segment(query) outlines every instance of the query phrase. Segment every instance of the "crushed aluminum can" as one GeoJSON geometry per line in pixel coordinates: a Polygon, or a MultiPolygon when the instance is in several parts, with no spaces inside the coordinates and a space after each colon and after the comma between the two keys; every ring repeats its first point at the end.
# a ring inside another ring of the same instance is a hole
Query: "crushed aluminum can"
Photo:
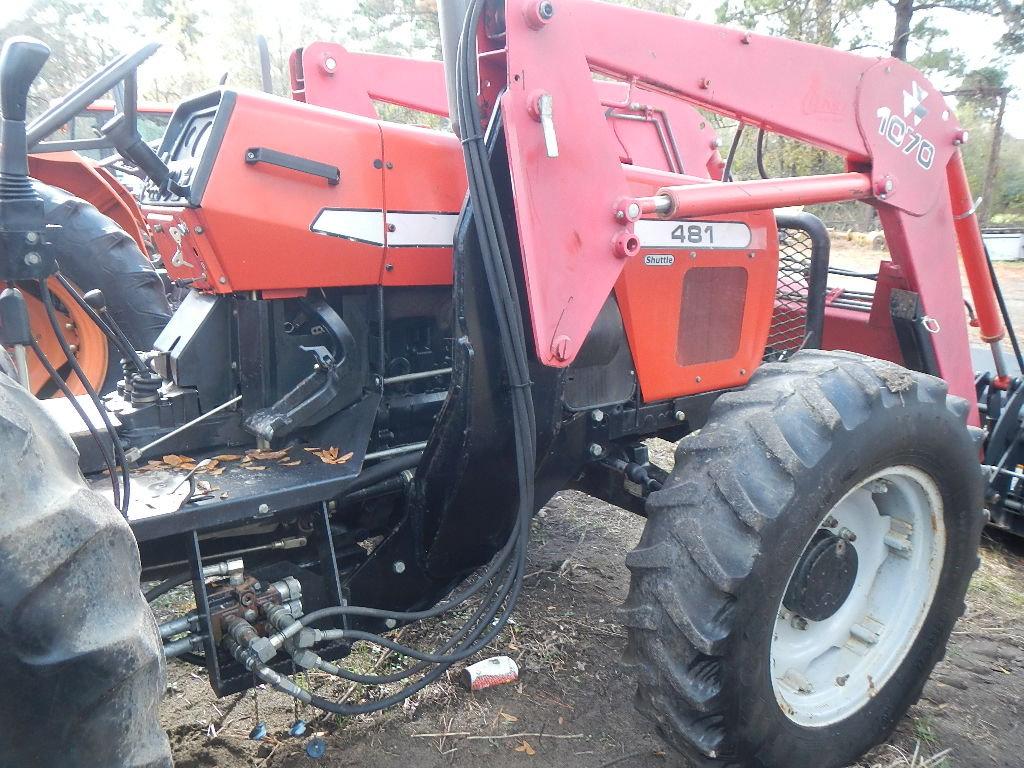
{"type": "Polygon", "coordinates": [[[515,682],[518,678],[519,670],[515,661],[508,656],[496,656],[475,663],[465,668],[462,673],[461,680],[464,686],[468,689],[475,692],[494,686],[515,682]]]}

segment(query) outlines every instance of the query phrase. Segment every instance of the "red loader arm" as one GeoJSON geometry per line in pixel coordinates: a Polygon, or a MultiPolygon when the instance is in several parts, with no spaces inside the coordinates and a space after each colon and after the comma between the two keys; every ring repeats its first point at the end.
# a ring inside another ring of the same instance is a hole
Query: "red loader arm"
{"type": "Polygon", "coordinates": [[[956,394],[974,401],[973,380],[957,261],[958,241],[985,340],[998,341],[1003,331],[971,206],[958,149],[965,136],[940,92],[912,67],[895,59],[871,59],[840,51],[584,0],[558,0],[547,19],[537,0],[512,0],[505,6],[504,25],[488,16],[480,36],[481,99],[486,108],[500,101],[508,144],[527,293],[538,357],[545,365],[564,366],[571,363],[627,259],[637,251],[632,224],[642,214],[672,218],[863,198],[878,208],[893,260],[911,290],[917,292],[936,332],[933,341],[938,369],[956,394]],[[628,194],[626,178],[607,130],[595,72],[660,92],[842,155],[850,172],[826,177],[707,184],[680,174],[655,197],[634,201],[628,194]]]}

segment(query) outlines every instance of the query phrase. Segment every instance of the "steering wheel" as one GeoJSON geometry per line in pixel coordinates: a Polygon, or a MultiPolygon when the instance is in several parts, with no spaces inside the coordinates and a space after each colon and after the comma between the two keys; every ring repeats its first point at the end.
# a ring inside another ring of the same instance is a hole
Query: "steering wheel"
{"type": "MultiPolygon", "coordinates": [[[[158,50],[160,44],[152,41],[129,54],[123,54],[78,85],[29,125],[26,134],[28,151],[45,151],[46,147],[42,142],[87,107],[123,81],[125,85],[123,112],[133,130],[137,121],[137,87],[135,75],[138,67],[158,50]]],[[[89,148],[115,147],[113,142],[101,138],[91,143],[89,148]]],[[[65,145],[69,142],[58,142],[65,145]]]]}

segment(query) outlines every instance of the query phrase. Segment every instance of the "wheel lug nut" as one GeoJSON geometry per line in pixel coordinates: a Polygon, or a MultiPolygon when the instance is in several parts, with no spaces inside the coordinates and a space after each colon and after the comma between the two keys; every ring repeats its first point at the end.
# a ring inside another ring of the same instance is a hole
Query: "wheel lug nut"
{"type": "Polygon", "coordinates": [[[829,515],[823,522],[823,526],[827,528],[834,528],[838,526],[838,520],[833,516],[829,515]]]}
{"type": "Polygon", "coordinates": [[[851,542],[856,541],[857,537],[855,533],[851,530],[844,527],[839,532],[840,537],[845,540],[851,542]]]}
{"type": "Polygon", "coordinates": [[[808,623],[806,619],[798,615],[794,615],[791,621],[791,626],[796,629],[802,631],[807,630],[808,623]]]}

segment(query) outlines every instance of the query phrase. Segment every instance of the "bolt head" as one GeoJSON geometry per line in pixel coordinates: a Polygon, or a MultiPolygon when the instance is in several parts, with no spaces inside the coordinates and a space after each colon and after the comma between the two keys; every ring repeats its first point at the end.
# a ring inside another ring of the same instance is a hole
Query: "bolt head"
{"type": "Polygon", "coordinates": [[[681,422],[685,421],[686,417],[686,413],[682,410],[678,410],[674,412],[674,417],[676,421],[681,422]]]}
{"type": "Polygon", "coordinates": [[[261,503],[258,508],[258,513],[261,515],[266,515],[270,513],[269,505],[265,503],[261,503]]]}
{"type": "Polygon", "coordinates": [[[394,629],[397,625],[397,621],[393,618],[389,618],[385,620],[385,625],[387,629],[394,629]]]}
{"type": "Polygon", "coordinates": [[[635,202],[628,204],[627,215],[630,219],[634,220],[639,219],[641,213],[641,209],[639,204],[635,202]]]}
{"type": "Polygon", "coordinates": [[[593,443],[589,446],[588,451],[591,456],[596,458],[602,456],[604,452],[603,447],[597,443],[593,443]]]}
{"type": "Polygon", "coordinates": [[[807,620],[800,616],[794,615],[791,621],[791,626],[795,629],[802,631],[806,630],[808,625],[807,620]]]}
{"type": "Polygon", "coordinates": [[[218,279],[218,283],[222,284],[226,284],[227,280],[225,276],[220,276],[218,279]]]}
{"type": "Polygon", "coordinates": [[[323,66],[324,70],[328,73],[334,73],[337,68],[337,60],[332,56],[326,56],[323,62],[323,66]]]}
{"type": "Polygon", "coordinates": [[[38,252],[33,251],[29,251],[24,255],[24,260],[27,265],[33,266],[37,265],[41,262],[41,258],[38,252]]]}
{"type": "Polygon", "coordinates": [[[201,234],[204,232],[204,228],[201,226],[196,226],[194,230],[196,234],[201,234]]]}
{"type": "Polygon", "coordinates": [[[40,237],[38,233],[33,231],[34,232],[27,232],[25,236],[26,242],[30,244],[35,244],[40,241],[40,237]]]}
{"type": "Polygon", "coordinates": [[[553,17],[555,9],[553,3],[548,0],[544,0],[538,4],[538,15],[545,20],[549,20],[553,17]]]}
{"type": "Polygon", "coordinates": [[[406,564],[400,560],[396,560],[392,565],[393,572],[397,574],[401,574],[405,572],[406,568],[406,564]]]}
{"type": "Polygon", "coordinates": [[[596,409],[591,412],[590,416],[592,421],[596,423],[600,423],[604,421],[605,415],[603,411],[599,409],[596,409]]]}

